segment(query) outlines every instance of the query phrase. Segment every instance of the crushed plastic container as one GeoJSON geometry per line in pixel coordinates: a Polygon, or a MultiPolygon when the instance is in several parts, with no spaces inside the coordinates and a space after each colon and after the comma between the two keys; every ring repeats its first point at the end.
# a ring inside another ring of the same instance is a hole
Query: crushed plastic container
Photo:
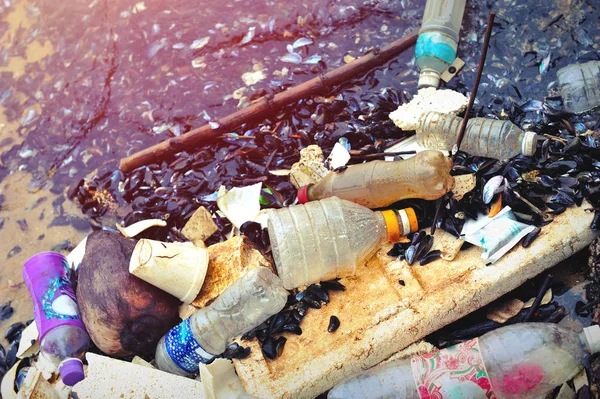
{"type": "Polygon", "coordinates": [[[200,362],[207,364],[212,362],[214,358],[224,352],[230,340],[235,337],[252,329],[283,309],[287,300],[288,293],[283,287],[280,279],[267,268],[258,266],[251,269],[220,294],[215,301],[208,306],[197,311],[191,316],[173,328],[159,341],[156,351],[156,362],[159,369],[171,373],[179,375],[190,375],[198,372],[200,362]]]}
{"type": "Polygon", "coordinates": [[[60,254],[52,252],[44,252],[33,256],[25,262],[23,269],[23,278],[33,300],[35,320],[39,335],[41,351],[53,362],[57,365],[62,379],[65,384],[71,386],[82,380],[84,376],[82,359],[89,346],[90,339],[83,323],[80,318],[76,298],[69,279],[70,271],[69,265],[65,257],[60,254]]]}
{"type": "Polygon", "coordinates": [[[387,207],[397,201],[409,198],[417,198],[429,200],[438,199],[454,187],[454,178],[449,174],[452,167],[452,161],[442,153],[438,151],[429,150],[420,152],[410,159],[390,162],[382,161],[374,161],[350,166],[342,172],[331,172],[319,183],[302,187],[298,192],[298,199],[301,204],[311,201],[335,196],[371,208],[387,207]]]}
{"type": "Polygon", "coordinates": [[[600,106],[600,61],[591,61],[586,63],[570,65],[562,68],[558,70],[557,75],[559,86],[565,109],[570,112],[578,114],[586,112],[600,106]]]}
{"type": "Polygon", "coordinates": [[[422,25],[417,40],[415,54],[417,64],[421,70],[417,87],[438,87],[441,74],[452,64],[456,57],[459,35],[465,7],[466,0],[427,0],[424,12],[422,25]]]}
{"type": "Polygon", "coordinates": [[[375,212],[363,206],[335,197],[271,211],[269,215],[268,228],[272,251],[278,274],[287,290],[310,284],[354,274],[357,266],[365,262],[385,242],[398,242],[402,236],[419,229],[414,209],[410,208],[397,211],[391,210],[375,212]]]}
{"type": "Polygon", "coordinates": [[[391,397],[399,399],[434,397],[488,398],[507,399],[531,399],[539,397],[572,378],[582,369],[581,364],[587,354],[600,352],[600,327],[596,325],[586,328],[580,334],[555,324],[545,323],[523,323],[503,327],[472,340],[435,352],[389,363],[369,370],[342,383],[329,392],[328,399],[349,398],[374,398],[391,397]]]}
{"type": "MultiPolygon", "coordinates": [[[[520,154],[531,156],[535,154],[537,143],[537,135],[533,132],[525,132],[508,120],[497,120],[485,118],[469,118],[461,145],[460,150],[472,155],[500,159],[508,159],[520,154]]],[[[451,150],[456,143],[463,119],[457,116],[432,112],[427,112],[421,118],[416,133],[417,143],[423,147],[442,150],[451,150]]]]}

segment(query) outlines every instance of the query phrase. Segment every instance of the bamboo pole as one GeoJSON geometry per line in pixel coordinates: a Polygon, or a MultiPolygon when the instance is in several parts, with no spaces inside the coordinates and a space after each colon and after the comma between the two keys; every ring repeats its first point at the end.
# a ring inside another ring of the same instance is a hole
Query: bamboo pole
{"type": "Polygon", "coordinates": [[[414,44],[417,38],[417,33],[412,33],[405,37],[397,40],[380,49],[376,48],[368,54],[325,74],[320,75],[274,96],[265,96],[249,106],[217,120],[219,127],[215,129],[208,124],[180,136],[171,138],[121,159],[119,168],[125,173],[143,165],[154,163],[178,152],[193,150],[203,144],[213,140],[225,133],[233,130],[243,124],[260,121],[285,106],[308,96],[329,91],[335,86],[365,73],[375,67],[383,64],[399,54],[414,44]]]}

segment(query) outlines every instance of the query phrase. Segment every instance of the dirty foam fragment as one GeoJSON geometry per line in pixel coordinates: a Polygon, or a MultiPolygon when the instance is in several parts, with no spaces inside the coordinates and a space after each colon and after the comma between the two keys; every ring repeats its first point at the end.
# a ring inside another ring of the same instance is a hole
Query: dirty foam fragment
{"type": "Polygon", "coordinates": [[[431,111],[439,112],[445,114],[457,114],[465,110],[468,100],[466,96],[452,90],[442,89],[441,91],[431,87],[421,89],[409,103],[401,105],[397,110],[390,113],[389,117],[397,127],[403,130],[416,130],[419,124],[419,120],[422,114],[431,111]]]}

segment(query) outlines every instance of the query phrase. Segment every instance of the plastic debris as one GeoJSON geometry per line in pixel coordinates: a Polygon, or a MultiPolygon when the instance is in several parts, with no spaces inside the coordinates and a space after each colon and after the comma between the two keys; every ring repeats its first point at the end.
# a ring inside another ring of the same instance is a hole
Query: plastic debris
{"type": "Polygon", "coordinates": [[[495,321],[499,323],[505,323],[509,319],[517,315],[524,307],[524,302],[518,299],[512,299],[512,300],[504,302],[494,304],[489,307],[486,317],[490,320],[495,321]]]}
{"type": "Polygon", "coordinates": [[[290,182],[297,188],[305,186],[309,184],[316,183],[323,179],[330,171],[324,166],[324,156],[321,148],[317,145],[310,145],[300,151],[300,160],[292,165],[290,175],[290,182]]]}
{"type": "Polygon", "coordinates": [[[351,157],[347,149],[341,144],[338,141],[334,146],[327,160],[330,169],[333,170],[344,166],[347,164],[351,157]]]}
{"type": "Polygon", "coordinates": [[[259,200],[262,187],[262,183],[258,183],[253,185],[244,187],[235,187],[228,191],[223,195],[219,195],[217,202],[219,209],[231,222],[235,227],[239,229],[243,223],[254,218],[260,212],[260,205],[259,200]]]}
{"type": "Polygon", "coordinates": [[[131,238],[136,236],[149,228],[154,227],[163,227],[167,225],[167,221],[160,219],[147,219],[135,223],[126,227],[121,226],[119,223],[116,223],[116,228],[123,236],[127,238],[131,238]]]}
{"type": "Polygon", "coordinates": [[[39,336],[39,333],[37,329],[36,322],[30,324],[23,330],[21,334],[21,338],[17,352],[17,357],[22,359],[31,356],[39,351],[39,344],[38,340],[39,336]]]}
{"type": "Polygon", "coordinates": [[[207,399],[236,399],[241,395],[245,395],[246,393],[236,372],[231,361],[224,359],[216,359],[210,364],[200,364],[200,370],[199,379],[203,382],[205,390],[205,395],[207,399]]]}

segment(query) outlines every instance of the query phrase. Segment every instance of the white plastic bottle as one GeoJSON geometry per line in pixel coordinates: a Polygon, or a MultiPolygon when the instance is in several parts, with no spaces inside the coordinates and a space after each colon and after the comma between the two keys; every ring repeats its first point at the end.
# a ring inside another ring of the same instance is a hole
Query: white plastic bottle
{"type": "Polygon", "coordinates": [[[356,267],[367,260],[385,242],[398,242],[402,236],[419,229],[413,208],[409,208],[398,211],[389,210],[381,212],[375,212],[363,206],[335,197],[330,197],[325,199],[271,211],[268,222],[268,230],[274,259],[279,277],[283,280],[284,288],[291,289],[317,282],[354,274],[356,267]]]}
{"type": "Polygon", "coordinates": [[[349,398],[377,398],[418,399],[426,397],[443,397],[517,399],[533,399],[545,394],[557,386],[574,377],[582,368],[581,363],[586,354],[600,352],[600,327],[596,325],[586,328],[580,334],[555,324],[545,323],[523,323],[504,327],[488,333],[477,339],[468,341],[441,351],[389,363],[369,370],[340,384],[329,392],[328,399],[349,398]]]}
{"type": "Polygon", "coordinates": [[[199,367],[199,363],[210,363],[218,355],[224,352],[231,339],[252,329],[283,309],[287,300],[288,293],[283,287],[280,279],[267,268],[258,266],[251,269],[220,294],[215,301],[205,308],[199,310],[172,329],[159,341],[156,351],[156,362],[159,369],[171,373],[181,375],[188,375],[196,373],[199,367]]]}
{"type": "Polygon", "coordinates": [[[415,51],[416,61],[420,69],[418,87],[438,87],[441,74],[453,63],[456,56],[460,30],[465,7],[466,0],[427,0],[424,12],[422,24],[417,41],[415,51]]]}
{"type": "Polygon", "coordinates": [[[591,61],[586,63],[570,65],[560,69],[557,73],[561,95],[563,99],[565,109],[570,112],[578,114],[586,112],[600,106],[600,61],[591,61]]]}
{"type": "MultiPolygon", "coordinates": [[[[501,159],[508,159],[520,154],[531,156],[535,154],[537,143],[537,135],[533,132],[525,132],[508,120],[497,120],[485,118],[469,118],[460,149],[470,155],[501,159]]],[[[417,143],[429,149],[451,150],[456,143],[462,121],[460,117],[453,115],[443,114],[435,112],[427,112],[420,119],[416,134],[417,143]]]]}

